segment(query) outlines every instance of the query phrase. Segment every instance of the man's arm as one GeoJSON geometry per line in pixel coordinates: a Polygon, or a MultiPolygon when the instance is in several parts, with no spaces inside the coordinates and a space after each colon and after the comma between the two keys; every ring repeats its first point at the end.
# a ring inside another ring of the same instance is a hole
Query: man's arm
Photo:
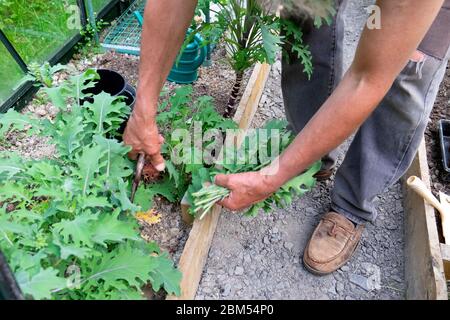
{"type": "Polygon", "coordinates": [[[197,0],[148,0],[145,10],[141,49],[141,57],[136,105],[124,134],[124,142],[132,147],[131,157],[136,158],[137,153],[143,152],[149,157],[153,165],[160,171],[164,170],[164,161],[160,153],[163,138],[159,135],[156,120],[157,104],[159,95],[185,37],[186,31],[193,16],[197,0]]]}
{"type": "Polygon", "coordinates": [[[231,189],[231,196],[223,201],[222,205],[235,210],[242,209],[253,203],[264,199],[286,182],[300,173],[307,167],[338,146],[354,132],[371,114],[386,94],[399,74],[413,54],[433,22],[443,4],[443,0],[431,0],[427,1],[417,0],[380,0],[376,3],[381,7],[382,29],[378,30],[365,29],[360,40],[354,61],[350,68],[336,89],[284,153],[279,158],[279,162],[258,172],[239,175],[221,175],[216,177],[216,183],[231,189]]]}

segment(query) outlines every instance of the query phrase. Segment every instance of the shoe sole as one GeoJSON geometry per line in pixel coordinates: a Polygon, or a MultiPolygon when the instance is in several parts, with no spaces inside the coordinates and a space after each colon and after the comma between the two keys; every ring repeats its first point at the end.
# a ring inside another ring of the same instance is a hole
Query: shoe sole
{"type": "MultiPolygon", "coordinates": [[[[305,260],[305,253],[303,254],[302,261],[305,268],[311,273],[318,276],[325,276],[337,271],[338,270],[350,261],[357,249],[359,247],[360,241],[358,241],[358,242],[354,249],[353,250],[352,255],[351,253],[350,258],[340,265],[334,270],[329,272],[325,272],[317,270],[310,266],[309,266],[305,260]]],[[[305,251],[306,253],[306,248],[305,251]]]]}
{"type": "Polygon", "coordinates": [[[334,172],[332,170],[329,172],[323,173],[319,171],[314,177],[318,182],[322,182],[327,180],[330,179],[334,172]]]}

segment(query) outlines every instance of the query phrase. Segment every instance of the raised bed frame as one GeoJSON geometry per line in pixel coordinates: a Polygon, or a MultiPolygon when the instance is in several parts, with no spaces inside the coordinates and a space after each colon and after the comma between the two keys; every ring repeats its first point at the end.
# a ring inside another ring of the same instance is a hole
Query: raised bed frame
{"type": "Polygon", "coordinates": [[[414,175],[420,178],[430,189],[430,177],[426,151],[425,140],[422,140],[417,155],[405,176],[403,186],[404,192],[405,226],[405,261],[406,295],[406,299],[425,300],[448,300],[448,293],[446,279],[450,280],[450,246],[445,244],[440,243],[439,238],[435,215],[435,209],[416,193],[407,187],[405,182],[407,178],[414,175]]]}
{"type": "MultiPolygon", "coordinates": [[[[187,213],[187,204],[182,202],[182,210],[183,220],[187,223],[192,222],[193,225],[186,243],[178,266],[183,275],[181,282],[181,296],[168,296],[167,300],[194,300],[207,259],[219,218],[222,210],[221,206],[217,205],[213,208],[211,213],[207,215],[201,220],[196,220],[192,221],[187,213]]],[[[238,146],[241,144],[251,124],[253,118],[255,114],[271,69],[270,65],[266,64],[257,64],[255,67],[249,80],[233,119],[239,126],[240,131],[235,142],[238,146]]]]}

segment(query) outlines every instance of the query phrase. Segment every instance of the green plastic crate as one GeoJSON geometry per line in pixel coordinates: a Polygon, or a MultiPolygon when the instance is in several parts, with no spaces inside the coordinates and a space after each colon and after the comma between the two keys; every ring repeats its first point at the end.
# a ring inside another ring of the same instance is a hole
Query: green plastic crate
{"type": "Polygon", "coordinates": [[[146,0],[135,0],[130,6],[118,19],[116,23],[107,34],[103,42],[101,42],[101,46],[106,49],[128,54],[139,55],[140,51],[140,47],[142,28],[134,13],[135,11],[139,11],[143,16],[146,0]]]}

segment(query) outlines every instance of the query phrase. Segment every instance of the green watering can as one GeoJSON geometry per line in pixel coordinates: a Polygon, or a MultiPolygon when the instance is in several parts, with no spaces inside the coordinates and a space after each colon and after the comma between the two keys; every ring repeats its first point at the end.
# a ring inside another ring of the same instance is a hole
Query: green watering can
{"type": "Polygon", "coordinates": [[[189,43],[181,53],[181,56],[177,60],[174,65],[168,77],[169,81],[182,84],[188,84],[192,83],[197,80],[198,76],[198,68],[202,65],[205,60],[207,53],[207,46],[202,46],[203,38],[198,34],[196,34],[192,42],[189,43]]]}
{"type": "MultiPolygon", "coordinates": [[[[172,68],[168,78],[169,81],[181,84],[190,84],[197,80],[198,76],[198,69],[204,62],[206,58],[208,50],[206,46],[202,46],[203,38],[198,34],[196,34],[192,41],[188,44],[180,54],[180,55],[172,68]]],[[[141,25],[143,24],[143,18],[139,11],[135,11],[134,14],[141,25]]],[[[188,30],[188,36],[191,31],[192,30],[188,30]]]]}

